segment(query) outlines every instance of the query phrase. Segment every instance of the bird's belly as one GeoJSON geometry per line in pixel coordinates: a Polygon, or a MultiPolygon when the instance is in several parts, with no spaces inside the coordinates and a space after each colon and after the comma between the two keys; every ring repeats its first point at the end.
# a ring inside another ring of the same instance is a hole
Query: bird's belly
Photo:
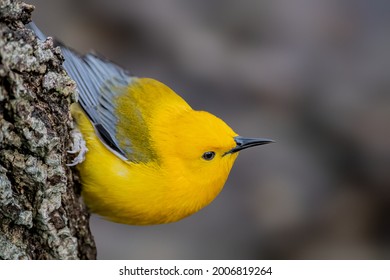
{"type": "Polygon", "coordinates": [[[172,188],[167,183],[167,179],[161,176],[161,172],[153,166],[149,166],[146,164],[128,164],[117,158],[105,160],[94,158],[90,158],[87,154],[86,160],[78,166],[80,173],[82,188],[82,193],[84,200],[90,211],[118,223],[142,225],[168,223],[179,220],[197,211],[200,207],[192,207],[182,201],[172,193],[172,188]]]}

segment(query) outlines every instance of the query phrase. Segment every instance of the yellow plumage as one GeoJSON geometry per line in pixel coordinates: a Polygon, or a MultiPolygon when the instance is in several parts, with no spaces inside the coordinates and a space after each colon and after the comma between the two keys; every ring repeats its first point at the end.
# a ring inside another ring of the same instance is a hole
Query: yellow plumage
{"type": "Polygon", "coordinates": [[[139,137],[138,130],[144,137],[146,129],[155,158],[145,163],[125,162],[106,148],[96,134],[93,126],[79,105],[73,105],[72,113],[87,144],[88,151],[85,161],[76,166],[80,172],[83,187],[82,193],[86,203],[92,211],[116,222],[131,224],[157,224],[177,221],[199,210],[211,202],[221,190],[238,153],[222,155],[236,146],[234,139],[236,135],[223,121],[208,113],[193,110],[185,101],[164,85],[152,79],[137,79],[115,102],[119,102],[117,112],[124,123],[119,122],[127,137],[137,143],[133,148],[139,152],[150,153],[142,143],[143,139],[135,140],[139,137]],[[129,129],[127,124],[135,122],[134,112],[135,108],[142,114],[144,121],[140,127],[129,129]],[[214,161],[205,161],[201,156],[206,151],[215,151],[216,155],[214,161]]]}
{"type": "MultiPolygon", "coordinates": [[[[77,164],[82,184],[82,194],[85,202],[91,211],[119,223],[143,225],[174,222],[194,213],[209,204],[221,191],[239,151],[247,148],[272,142],[272,140],[257,138],[244,138],[239,136],[226,124],[220,119],[206,112],[193,110],[184,100],[165,85],[153,79],[137,78],[115,64],[91,54],[80,56],[64,46],[60,47],[65,58],[64,67],[70,76],[76,81],[80,96],[79,104],[74,104],[71,109],[78,128],[82,134],[88,150],[83,161],[79,163],[80,155],[72,165],[77,164]]],[[[32,23],[28,26],[44,41],[46,36],[32,23]]]]}

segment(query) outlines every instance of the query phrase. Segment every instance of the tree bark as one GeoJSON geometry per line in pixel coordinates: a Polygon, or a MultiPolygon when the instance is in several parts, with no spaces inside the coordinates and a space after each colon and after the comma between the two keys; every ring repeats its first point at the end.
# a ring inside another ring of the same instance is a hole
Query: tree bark
{"type": "Polygon", "coordinates": [[[97,256],[93,238],[89,228],[89,215],[80,198],[80,192],[74,180],[72,170],[65,165],[71,161],[66,150],[71,150],[72,142],[71,134],[73,125],[69,110],[70,104],[75,101],[76,93],[75,84],[62,68],[63,58],[59,49],[54,47],[51,38],[41,43],[32,32],[23,26],[29,22],[34,7],[17,0],[0,0],[0,173],[0,259],[93,259],[97,256]]]}

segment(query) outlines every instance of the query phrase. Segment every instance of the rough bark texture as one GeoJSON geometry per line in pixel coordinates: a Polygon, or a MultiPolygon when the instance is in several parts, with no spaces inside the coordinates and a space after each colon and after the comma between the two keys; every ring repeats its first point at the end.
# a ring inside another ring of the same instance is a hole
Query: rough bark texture
{"type": "Polygon", "coordinates": [[[75,84],[67,75],[61,66],[63,59],[59,49],[54,47],[50,39],[43,42],[38,41],[32,31],[24,28],[24,24],[28,23],[34,7],[15,0],[0,0],[0,165],[0,259],[94,259],[96,255],[95,245],[89,227],[89,216],[80,199],[80,195],[75,186],[71,169],[65,165],[70,160],[66,151],[71,149],[72,141],[70,136],[73,126],[68,107],[75,99],[75,84]]]}

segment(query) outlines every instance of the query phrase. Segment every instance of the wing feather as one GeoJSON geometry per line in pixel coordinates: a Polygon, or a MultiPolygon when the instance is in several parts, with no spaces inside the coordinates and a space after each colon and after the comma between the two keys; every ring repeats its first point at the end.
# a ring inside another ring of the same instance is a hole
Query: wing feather
{"type": "Polygon", "coordinates": [[[118,119],[115,113],[115,104],[113,101],[118,94],[123,94],[132,79],[130,75],[124,70],[118,66],[108,61],[106,61],[92,54],[88,54],[82,57],[77,54],[65,46],[61,46],[62,51],[65,58],[64,67],[80,88],[80,104],[89,116],[102,139],[104,143],[127,160],[129,158],[121,148],[116,138],[116,127],[118,119]]]}

